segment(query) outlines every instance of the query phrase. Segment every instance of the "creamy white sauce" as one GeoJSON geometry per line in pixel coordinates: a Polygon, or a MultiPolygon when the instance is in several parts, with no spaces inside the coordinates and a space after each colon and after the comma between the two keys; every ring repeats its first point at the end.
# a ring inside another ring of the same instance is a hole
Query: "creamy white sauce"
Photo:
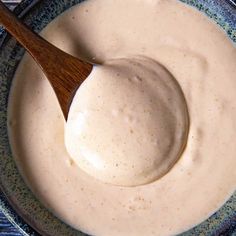
{"type": "MultiPolygon", "coordinates": [[[[178,82],[186,99],[190,121],[189,132],[186,148],[178,161],[164,176],[150,184],[133,187],[121,187],[103,183],[80,169],[67,152],[65,146],[63,116],[53,91],[44,75],[28,55],[23,58],[16,73],[10,99],[8,120],[12,148],[19,168],[29,186],[42,202],[61,219],[72,226],[90,234],[102,236],[174,235],[190,228],[204,220],[220,207],[234,191],[236,186],[235,158],[236,122],[236,86],[235,73],[236,49],[222,31],[212,22],[195,10],[177,1],[169,0],[151,0],[147,1],[135,0],[90,0],[71,9],[56,19],[44,30],[43,35],[55,45],[74,55],[83,55],[91,60],[104,62],[112,59],[129,58],[139,55],[153,59],[168,69],[178,82]]],[[[150,145],[149,141],[142,148],[150,145]]]]}
{"type": "Polygon", "coordinates": [[[71,105],[65,132],[65,142],[68,152],[82,170],[94,177],[108,183],[124,186],[132,186],[150,183],[166,174],[177,161],[182,153],[186,143],[188,131],[188,115],[186,103],[180,87],[170,73],[162,66],[158,63],[150,59],[141,57],[135,58],[111,60],[102,65],[95,66],[91,74],[78,90],[71,105]]]}

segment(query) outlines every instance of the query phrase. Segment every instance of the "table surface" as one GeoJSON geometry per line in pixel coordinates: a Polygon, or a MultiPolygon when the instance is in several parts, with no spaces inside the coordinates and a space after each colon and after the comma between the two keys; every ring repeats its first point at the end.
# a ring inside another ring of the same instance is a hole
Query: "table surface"
{"type": "Polygon", "coordinates": [[[16,228],[6,219],[4,215],[0,212],[0,236],[20,236],[23,234],[20,234],[16,228]]]}

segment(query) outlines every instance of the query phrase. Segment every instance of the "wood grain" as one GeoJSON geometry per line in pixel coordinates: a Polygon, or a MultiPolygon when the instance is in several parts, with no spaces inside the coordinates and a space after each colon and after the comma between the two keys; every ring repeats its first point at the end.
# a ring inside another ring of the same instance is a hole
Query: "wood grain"
{"type": "Polygon", "coordinates": [[[66,53],[54,46],[38,35],[32,31],[27,27],[11,12],[0,2],[0,24],[2,24],[11,35],[15,37],[20,44],[27,50],[42,69],[50,82],[56,94],[65,118],[66,120],[67,118],[70,104],[75,93],[78,87],[88,76],[91,72],[93,65],[87,62],[85,62],[66,53]]]}

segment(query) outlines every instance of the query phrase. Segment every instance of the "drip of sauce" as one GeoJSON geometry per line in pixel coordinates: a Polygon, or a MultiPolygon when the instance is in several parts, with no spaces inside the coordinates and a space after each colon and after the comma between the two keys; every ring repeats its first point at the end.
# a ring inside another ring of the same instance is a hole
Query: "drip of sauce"
{"type": "MultiPolygon", "coordinates": [[[[133,0],[89,0],[72,8],[53,21],[43,32],[43,36],[62,49],[76,56],[82,54],[90,60],[108,62],[112,59],[131,58],[136,54],[151,58],[162,65],[174,76],[182,90],[187,104],[189,116],[189,133],[186,148],[173,167],[162,177],[151,183],[133,187],[124,187],[103,183],[107,177],[102,181],[98,180],[78,167],[76,159],[72,160],[66,149],[64,137],[65,133],[63,116],[52,89],[41,71],[28,55],[25,55],[16,72],[9,102],[8,124],[12,150],[18,166],[25,180],[37,197],[57,216],[75,228],[92,235],[134,236],[151,235],[174,235],[189,229],[207,218],[221,206],[235,190],[236,185],[235,158],[236,83],[235,74],[236,49],[222,30],[199,12],[177,1],[169,0],[151,0],[147,1],[133,0]]],[[[127,126],[140,117],[122,113],[115,107],[108,112],[114,119],[125,120],[127,126]]],[[[150,77],[146,76],[144,81],[146,87],[144,96],[148,97],[152,86],[148,87],[150,77]]],[[[138,96],[139,81],[133,81],[132,91],[138,96]]],[[[169,104],[162,116],[171,111],[176,116],[185,114],[178,109],[179,114],[173,112],[169,104]]],[[[150,142],[141,142],[142,152],[151,146],[150,142]]],[[[93,82],[88,80],[83,86],[97,86],[95,77],[93,82]]],[[[123,78],[122,86],[129,90],[128,82],[123,78]]],[[[175,89],[176,97],[181,100],[182,95],[175,89]]],[[[156,110],[154,105],[149,103],[148,109],[156,110]]],[[[160,98],[159,94],[153,89],[153,96],[160,98]]],[[[109,103],[117,97],[110,97],[109,103]]],[[[150,125],[156,117],[150,118],[150,125]]],[[[166,92],[170,92],[172,87],[168,87],[166,92]]],[[[161,83],[163,76],[156,82],[161,83]]],[[[183,143],[179,142],[178,151],[183,143]]],[[[169,122],[173,125],[175,118],[169,122]]],[[[147,131],[144,136],[150,137],[147,131]]],[[[104,95],[109,96],[109,90],[104,95]]],[[[182,135],[185,129],[180,129],[182,135]]],[[[162,137],[155,133],[157,138],[162,137]]]]}

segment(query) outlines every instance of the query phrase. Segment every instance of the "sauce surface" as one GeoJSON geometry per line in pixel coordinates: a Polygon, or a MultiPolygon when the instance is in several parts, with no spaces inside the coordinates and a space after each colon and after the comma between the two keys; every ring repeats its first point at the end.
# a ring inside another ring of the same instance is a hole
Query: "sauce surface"
{"type": "Polygon", "coordinates": [[[135,0],[89,0],[72,8],[49,24],[43,32],[43,36],[62,49],[76,56],[82,55],[91,60],[105,62],[112,59],[129,58],[138,55],[154,59],[166,68],[176,79],[182,90],[187,104],[189,116],[189,133],[186,147],[180,158],[170,171],[161,178],[149,184],[133,187],[122,187],[106,184],[83,172],[72,159],[65,148],[63,116],[53,91],[44,75],[28,55],[25,55],[16,72],[9,105],[9,130],[13,152],[19,168],[27,183],[39,199],[53,212],[68,224],[89,234],[101,236],[111,235],[116,236],[171,235],[183,232],[204,220],[219,208],[230,196],[236,188],[235,156],[236,124],[236,86],[235,73],[236,50],[223,31],[207,18],[197,11],[177,1],[167,0],[151,0],[147,1],[135,0]]]}

